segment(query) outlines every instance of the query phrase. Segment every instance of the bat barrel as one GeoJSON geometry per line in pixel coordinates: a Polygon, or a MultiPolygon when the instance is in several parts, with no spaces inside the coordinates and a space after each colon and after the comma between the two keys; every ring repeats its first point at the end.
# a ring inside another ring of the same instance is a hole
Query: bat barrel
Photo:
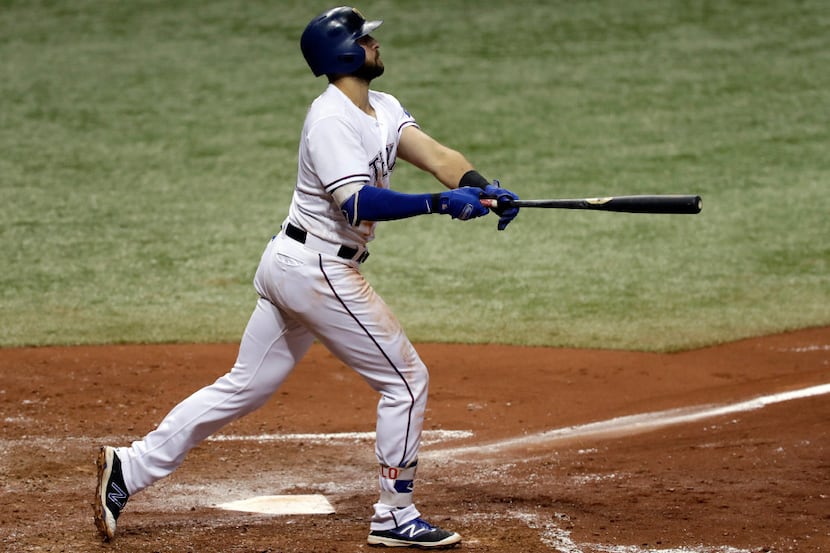
{"type": "Polygon", "coordinates": [[[678,214],[695,214],[700,212],[702,207],[702,200],[700,196],[692,195],[654,195],[650,196],[624,196],[612,198],[602,205],[607,206],[608,210],[635,213],[678,214]]]}

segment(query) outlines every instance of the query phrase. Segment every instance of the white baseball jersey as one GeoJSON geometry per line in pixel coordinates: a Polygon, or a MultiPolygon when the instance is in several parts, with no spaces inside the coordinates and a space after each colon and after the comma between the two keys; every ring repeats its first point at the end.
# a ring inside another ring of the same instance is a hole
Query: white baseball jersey
{"type": "Polygon", "coordinates": [[[376,113],[374,118],[360,110],[341,90],[331,84],[312,104],[307,114],[300,139],[297,182],[289,210],[288,220],[293,224],[329,242],[362,247],[374,237],[375,222],[364,221],[357,227],[350,226],[332,195],[338,188],[355,183],[366,183],[383,188],[390,188],[390,175],[394,167],[402,130],[409,125],[417,125],[414,119],[392,95],[370,90],[369,100],[376,113]]]}

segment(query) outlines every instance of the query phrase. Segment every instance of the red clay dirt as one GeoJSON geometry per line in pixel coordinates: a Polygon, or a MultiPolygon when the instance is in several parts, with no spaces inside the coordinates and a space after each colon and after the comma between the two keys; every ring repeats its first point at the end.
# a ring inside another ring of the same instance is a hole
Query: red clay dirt
{"type": "MultiPolygon", "coordinates": [[[[460,551],[595,553],[683,553],[830,552],[830,403],[826,388],[793,400],[775,394],[830,384],[830,328],[816,328],[675,354],[488,346],[421,344],[417,348],[431,371],[431,393],[416,491],[417,503],[427,519],[463,534],[460,551]],[[629,416],[685,408],[734,405],[761,397],[778,399],[739,406],[724,414],[682,419],[656,428],[624,423],[629,416]],[[590,434],[583,425],[616,419],[613,433],[590,434]],[[472,431],[472,436],[443,435],[437,430],[472,431]]],[[[377,497],[372,439],[348,434],[321,439],[313,434],[372,432],[377,397],[359,377],[317,344],[266,406],[222,430],[227,441],[210,440],[196,448],[174,475],[130,499],[113,542],[101,543],[92,521],[96,450],[100,444],[124,445],[148,432],[180,399],[223,374],[235,360],[236,344],[0,349],[0,484],[0,546],[7,552],[349,552],[374,550],[365,544],[371,505],[377,497]],[[333,515],[259,515],[217,509],[216,504],[259,495],[323,493],[337,510],[333,515]]]]}

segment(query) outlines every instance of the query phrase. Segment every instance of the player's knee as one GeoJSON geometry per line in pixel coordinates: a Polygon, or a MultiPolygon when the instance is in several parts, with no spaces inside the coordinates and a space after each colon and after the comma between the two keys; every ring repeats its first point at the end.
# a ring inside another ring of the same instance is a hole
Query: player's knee
{"type": "MultiPolygon", "coordinates": [[[[232,371],[217,380],[212,386],[224,407],[229,409],[250,412],[257,409],[265,404],[279,385],[280,380],[274,377],[268,378],[256,378],[252,375],[235,367],[232,371]]],[[[264,375],[271,377],[273,373],[259,371],[264,375]]]]}
{"type": "Polygon", "coordinates": [[[415,366],[414,366],[409,378],[407,378],[407,383],[411,393],[417,400],[426,397],[428,391],[430,375],[426,366],[422,363],[419,363],[415,366]]]}
{"type": "Polygon", "coordinates": [[[417,403],[425,401],[429,385],[429,373],[426,367],[422,362],[404,367],[399,367],[396,372],[397,376],[384,383],[378,390],[390,401],[405,403],[411,403],[413,400],[417,403]]]}

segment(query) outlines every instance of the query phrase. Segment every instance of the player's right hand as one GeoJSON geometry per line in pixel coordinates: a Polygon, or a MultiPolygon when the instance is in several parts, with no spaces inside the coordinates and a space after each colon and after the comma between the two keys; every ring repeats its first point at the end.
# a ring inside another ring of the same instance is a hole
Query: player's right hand
{"type": "MultiPolygon", "coordinates": [[[[519,196],[513,192],[507,189],[501,187],[498,180],[494,180],[492,184],[487,185],[484,189],[482,195],[483,198],[493,198],[498,201],[515,200],[519,200],[519,196]]],[[[514,207],[509,207],[499,208],[490,208],[499,216],[498,231],[504,230],[507,226],[518,214],[520,208],[514,207]]]]}
{"type": "Polygon", "coordinates": [[[474,187],[463,187],[440,193],[438,196],[437,209],[437,213],[448,214],[454,219],[466,220],[483,216],[489,214],[489,209],[481,205],[480,198],[482,189],[474,187]]]}

